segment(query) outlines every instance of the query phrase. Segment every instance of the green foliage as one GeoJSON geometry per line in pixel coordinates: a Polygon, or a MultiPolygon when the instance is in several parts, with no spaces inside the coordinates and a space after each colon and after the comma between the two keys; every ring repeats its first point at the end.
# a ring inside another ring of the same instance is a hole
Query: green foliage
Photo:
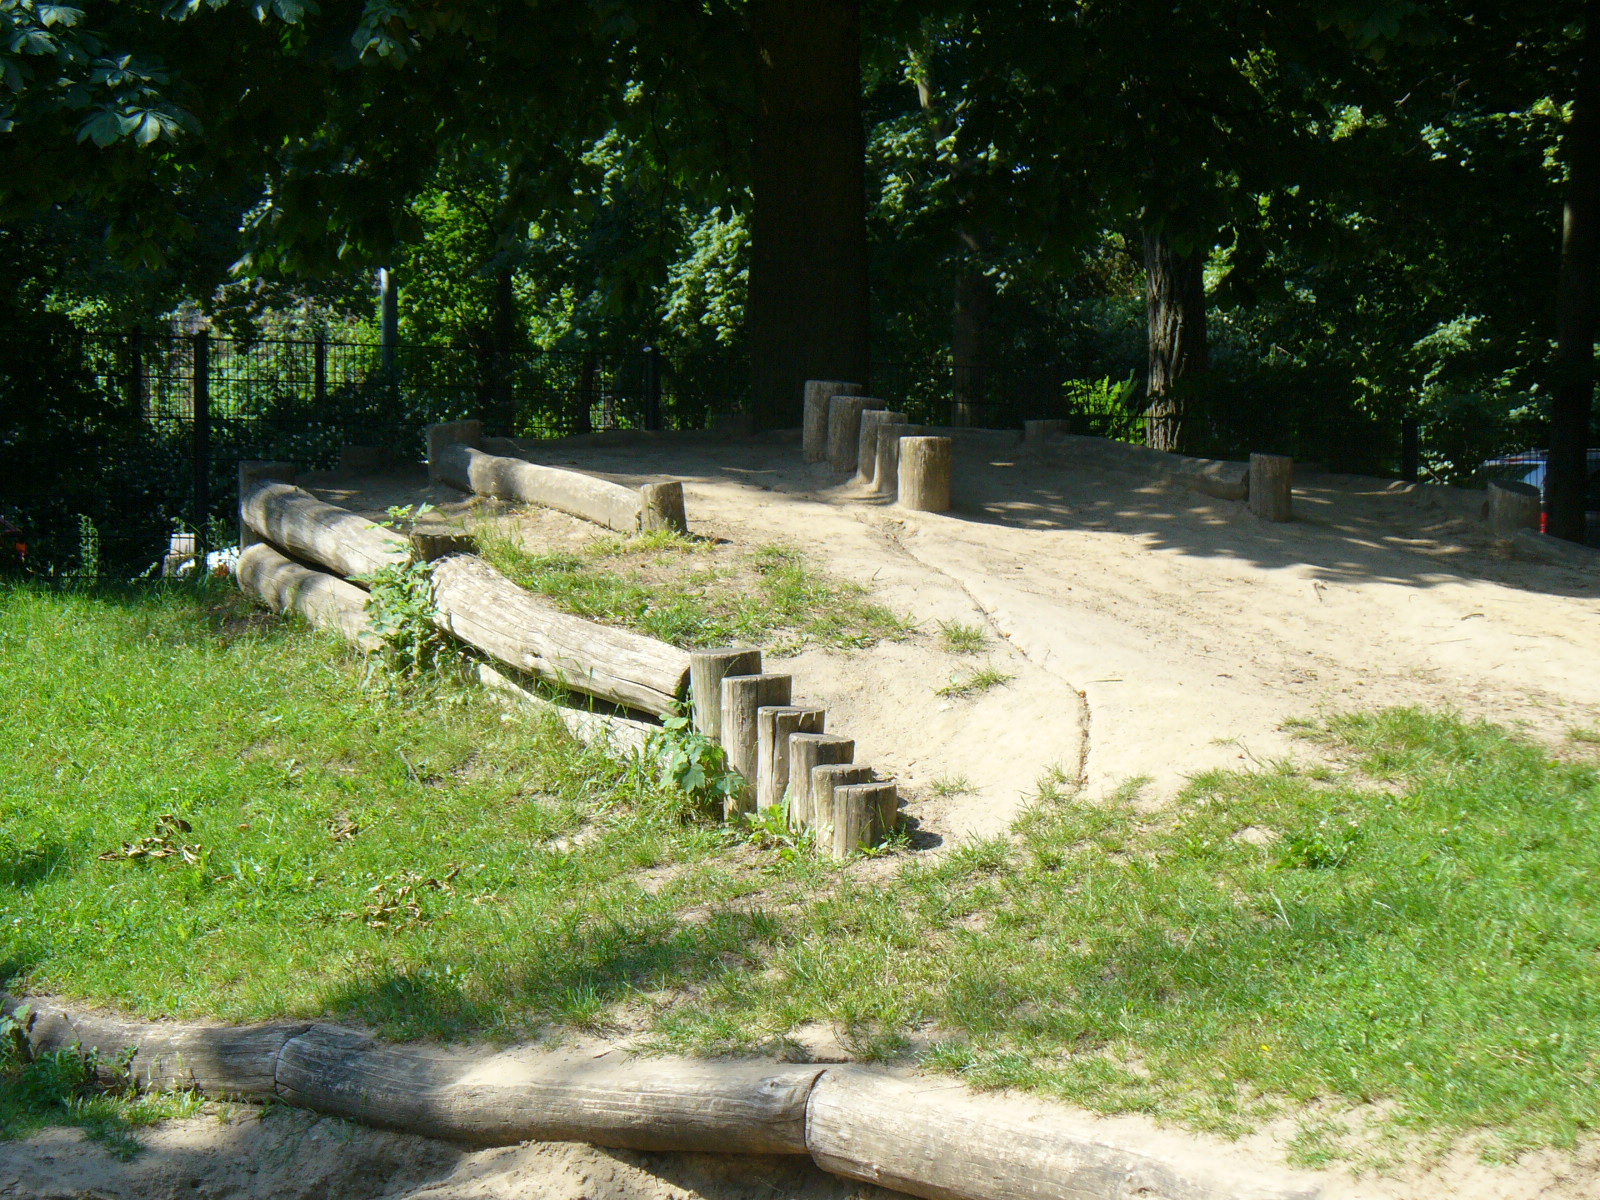
{"type": "Polygon", "coordinates": [[[744,783],[742,777],[729,767],[725,750],[716,742],[693,728],[691,716],[687,713],[673,713],[663,718],[661,731],[652,735],[648,752],[650,757],[659,759],[661,787],[683,793],[693,809],[705,814],[720,815],[723,801],[738,794],[744,783]]]}
{"type": "Polygon", "coordinates": [[[962,676],[952,676],[949,683],[936,689],[935,695],[948,698],[969,698],[1010,682],[1016,676],[998,669],[989,663],[962,676]]]}
{"type": "MultiPolygon", "coordinates": [[[[389,563],[363,579],[370,591],[366,607],[373,633],[379,641],[379,652],[375,660],[393,679],[414,682],[433,673],[454,653],[451,640],[439,626],[432,588],[432,563],[409,558],[405,563],[389,563]]],[[[433,505],[424,504],[414,510],[409,505],[389,508],[387,526],[404,528],[408,535],[416,520],[432,511],[433,505]]]]}
{"type": "Polygon", "coordinates": [[[940,621],[937,625],[941,647],[951,653],[961,654],[976,653],[986,645],[986,635],[981,626],[969,625],[956,621],[940,621]]]}

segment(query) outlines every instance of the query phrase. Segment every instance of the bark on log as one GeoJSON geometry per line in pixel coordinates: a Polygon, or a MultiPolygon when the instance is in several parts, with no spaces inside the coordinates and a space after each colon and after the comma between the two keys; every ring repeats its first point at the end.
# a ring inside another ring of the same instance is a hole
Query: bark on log
{"type": "Polygon", "coordinates": [[[660,483],[647,484],[640,486],[640,532],[646,532],[658,530],[686,533],[688,528],[683,485],[680,480],[660,483]]]}
{"type": "Polygon", "coordinates": [[[861,384],[852,382],[811,380],[804,385],[803,430],[802,435],[804,462],[819,463],[827,460],[830,401],[835,395],[860,395],[864,390],[861,384]]]}
{"type": "Polygon", "coordinates": [[[829,401],[828,460],[830,469],[837,474],[848,474],[856,469],[856,460],[859,444],[861,414],[868,409],[884,407],[881,400],[857,395],[839,395],[829,401]]]}
{"type": "Polygon", "coordinates": [[[563,613],[548,601],[516,585],[481,559],[467,555],[452,555],[433,565],[432,586],[439,626],[504,664],[551,683],[653,714],[667,713],[677,707],[688,683],[689,653],[660,641],[563,613]]]}
{"type": "Polygon", "coordinates": [[[288,559],[268,544],[259,542],[242,552],[235,567],[235,578],[243,592],[263,602],[275,612],[297,612],[316,628],[331,631],[364,648],[374,648],[377,644],[366,608],[368,593],[331,574],[310,569],[288,559]]]}
{"type": "MultiPolygon", "coordinates": [[[[31,1001],[26,1035],[32,1055],[64,1050],[99,1051],[98,1076],[103,1084],[116,1085],[132,1082],[142,1090],[197,1090],[209,1096],[259,1100],[276,1099],[276,1061],[283,1044],[311,1027],[307,1022],[244,1026],[226,1026],[197,1023],[143,1022],[97,1013],[70,1012],[48,1001],[31,1001]],[[128,1050],[134,1050],[127,1077],[121,1076],[119,1065],[128,1050]]],[[[25,1004],[9,996],[2,1007],[13,1017],[25,1004]]]]}
{"type": "Polygon", "coordinates": [[[256,484],[241,500],[241,515],[259,537],[305,560],[322,565],[347,578],[369,576],[387,565],[403,565],[410,560],[410,547],[406,538],[346,509],[323,502],[310,493],[293,485],[268,481],[256,484]]]}
{"type": "Polygon", "coordinates": [[[855,745],[852,739],[826,734],[797,733],[790,736],[790,772],[786,803],[791,830],[799,831],[811,827],[814,822],[814,809],[812,803],[812,780],[815,769],[821,765],[849,764],[853,759],[855,745]]]}
{"type": "Polygon", "coordinates": [[[439,479],[449,485],[477,494],[549,507],[623,533],[637,533],[641,526],[642,497],[639,490],[579,472],[532,464],[523,460],[490,455],[459,442],[442,448],[439,460],[439,479]]]}
{"type": "Polygon", "coordinates": [[[756,809],[757,756],[759,745],[758,712],[761,707],[788,706],[792,693],[792,678],[782,674],[759,674],[746,676],[727,676],[721,682],[721,735],[729,766],[741,776],[743,783],[738,794],[727,798],[724,815],[730,817],[739,812],[750,812],[756,809]]]}
{"type": "Polygon", "coordinates": [[[420,1134],[488,1145],[504,1145],[526,1140],[579,1141],[638,1150],[770,1154],[804,1154],[806,1099],[823,1067],[659,1060],[600,1061],[590,1057],[544,1056],[531,1060],[513,1054],[462,1054],[385,1046],[359,1033],[316,1025],[284,1046],[278,1060],[277,1083],[284,1100],[350,1119],[420,1134]]]}
{"type": "Polygon", "coordinates": [[[1248,504],[1251,512],[1262,519],[1273,522],[1286,522],[1292,520],[1293,459],[1287,456],[1251,453],[1250,461],[1248,504]]]}
{"type": "Polygon", "coordinates": [[[943,437],[907,437],[899,440],[898,502],[901,507],[917,511],[944,512],[950,509],[952,441],[943,437]]]}
{"type": "Polygon", "coordinates": [[[834,788],[832,802],[833,819],[831,851],[835,858],[844,859],[859,850],[868,848],[885,840],[894,829],[897,817],[897,791],[894,782],[864,780],[859,783],[834,788]]]}
{"type": "Polygon", "coordinates": [[[722,681],[726,676],[761,675],[762,657],[760,650],[750,648],[721,648],[690,651],[691,708],[694,729],[719,744],[722,740],[722,681]]]}
{"type": "Polygon", "coordinates": [[[1503,539],[1511,539],[1519,530],[1528,529],[1538,531],[1541,525],[1542,511],[1542,499],[1539,487],[1514,481],[1493,480],[1488,484],[1487,493],[1488,522],[1494,535],[1503,539]]]}
{"type": "Polygon", "coordinates": [[[783,803],[789,779],[789,738],[796,733],[824,733],[826,716],[824,709],[789,706],[772,706],[759,709],[757,714],[758,736],[756,775],[756,807],[758,812],[783,803]]]}
{"type": "Polygon", "coordinates": [[[662,727],[650,723],[609,713],[596,712],[555,703],[522,686],[506,675],[487,664],[478,664],[477,676],[481,685],[507,700],[531,711],[556,717],[575,738],[587,745],[601,744],[627,755],[645,753],[652,735],[659,732],[662,727]]]}
{"type": "Polygon", "coordinates": [[[238,478],[239,511],[238,518],[238,547],[241,553],[252,545],[256,544],[261,540],[250,527],[244,516],[243,509],[244,498],[260,482],[269,480],[293,484],[297,478],[297,465],[291,461],[244,460],[239,463],[238,478]]]}
{"type": "Polygon", "coordinates": [[[443,465],[444,454],[451,446],[460,445],[476,448],[482,444],[482,422],[477,420],[465,420],[429,425],[426,429],[426,442],[429,483],[444,482],[443,465]]]}
{"type": "Polygon", "coordinates": [[[871,769],[863,764],[822,764],[812,769],[810,788],[811,828],[815,829],[817,845],[825,852],[832,853],[836,830],[841,816],[836,806],[836,798],[839,791],[851,785],[869,783],[872,779],[871,769]]]}
{"type": "Polygon", "coordinates": [[[869,487],[876,487],[877,443],[880,432],[884,427],[905,424],[906,413],[883,409],[872,409],[862,413],[857,458],[857,481],[869,487]]]}
{"type": "Polygon", "coordinates": [[[919,426],[903,423],[893,423],[879,426],[876,439],[876,460],[873,483],[875,495],[893,497],[898,496],[898,477],[900,454],[900,443],[905,437],[918,435],[922,430],[919,426]]]}
{"type": "Polygon", "coordinates": [[[817,1164],[829,1172],[931,1200],[1110,1200],[1147,1195],[1165,1200],[1316,1200],[1321,1188],[1280,1171],[1234,1164],[1213,1165],[1194,1152],[1163,1154],[1117,1143],[1095,1118],[1051,1111],[1045,1106],[1012,1096],[974,1095],[955,1083],[929,1079],[899,1079],[864,1068],[832,1067],[815,1084],[808,1107],[807,1146],[817,1164]]]}

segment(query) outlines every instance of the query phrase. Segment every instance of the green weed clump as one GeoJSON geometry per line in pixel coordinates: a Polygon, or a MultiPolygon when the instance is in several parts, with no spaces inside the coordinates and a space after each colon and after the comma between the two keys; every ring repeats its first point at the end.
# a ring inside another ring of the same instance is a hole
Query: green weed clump
{"type": "Polygon", "coordinates": [[[991,665],[986,665],[970,672],[964,676],[952,676],[949,683],[937,689],[934,694],[947,698],[968,698],[979,695],[996,687],[1005,685],[1015,678],[1013,674],[1005,672],[991,665]]]}

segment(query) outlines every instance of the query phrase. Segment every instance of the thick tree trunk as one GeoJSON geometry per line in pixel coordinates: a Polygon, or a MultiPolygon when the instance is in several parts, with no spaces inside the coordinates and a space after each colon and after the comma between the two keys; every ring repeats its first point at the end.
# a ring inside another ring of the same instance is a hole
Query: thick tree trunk
{"type": "Polygon", "coordinates": [[[751,243],[746,330],[752,362],[752,400],[756,425],[767,428],[799,425],[803,385],[809,379],[865,380],[868,364],[868,296],[863,127],[861,110],[859,5],[845,0],[752,0],[751,18],[756,54],[757,110],[753,151],[751,243]]]}
{"type": "Polygon", "coordinates": [[[952,319],[952,351],[954,371],[954,403],[952,419],[956,426],[983,425],[989,397],[989,340],[994,292],[993,281],[985,274],[968,270],[957,274],[952,319]]]}
{"type": "Polygon", "coordinates": [[[1600,268],[1600,111],[1600,24],[1594,3],[1587,6],[1586,25],[1572,116],[1563,141],[1568,175],[1557,298],[1558,338],[1555,393],[1552,400],[1549,454],[1547,465],[1548,533],[1578,543],[1585,539],[1587,457],[1595,380],[1595,345],[1597,323],[1597,272],[1600,268]]]}
{"type": "Polygon", "coordinates": [[[1205,254],[1179,254],[1165,233],[1145,232],[1143,236],[1148,327],[1147,442],[1151,447],[1167,451],[1186,450],[1186,384],[1206,368],[1208,359],[1204,282],[1205,254]]]}

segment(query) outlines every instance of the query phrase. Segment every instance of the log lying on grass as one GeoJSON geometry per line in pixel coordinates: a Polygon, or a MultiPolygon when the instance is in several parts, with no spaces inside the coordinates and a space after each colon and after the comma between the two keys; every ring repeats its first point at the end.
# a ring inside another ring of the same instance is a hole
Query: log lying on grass
{"type": "Polygon", "coordinates": [[[680,702],[688,682],[689,653],[661,641],[566,614],[552,603],[516,585],[484,561],[471,555],[450,555],[433,564],[432,589],[440,627],[501,662],[538,679],[652,714],[668,713],[680,702]]]}
{"type": "Polygon", "coordinates": [[[335,632],[357,645],[369,648],[375,641],[366,607],[369,595],[359,588],[333,575],[308,568],[289,559],[266,543],[258,542],[242,552],[234,568],[240,589],[279,613],[296,612],[317,628],[335,632]]]}
{"type": "Polygon", "coordinates": [[[556,717],[575,738],[587,745],[604,745],[624,754],[642,754],[647,750],[651,736],[662,728],[651,723],[609,713],[589,710],[556,703],[523,686],[487,664],[478,664],[476,673],[480,684],[505,699],[531,711],[556,717]]]}
{"type": "Polygon", "coordinates": [[[319,500],[308,491],[286,483],[265,481],[245,491],[240,500],[241,518],[259,537],[306,560],[323,565],[346,577],[368,577],[386,565],[404,565],[410,558],[408,539],[351,511],[319,500]]]}

